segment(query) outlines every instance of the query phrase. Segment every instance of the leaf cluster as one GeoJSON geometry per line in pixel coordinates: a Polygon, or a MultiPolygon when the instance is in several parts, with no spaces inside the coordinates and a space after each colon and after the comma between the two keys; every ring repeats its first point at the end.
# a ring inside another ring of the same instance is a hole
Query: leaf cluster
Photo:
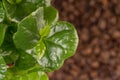
{"type": "Polygon", "coordinates": [[[78,38],[77,33],[74,27],[74,26],[67,22],[59,21],[58,20],[58,12],[55,8],[51,6],[50,1],[51,0],[0,0],[0,80],[48,80],[48,78],[46,74],[45,73],[47,72],[56,70],[60,68],[65,60],[75,54],[78,42],[78,38]]]}

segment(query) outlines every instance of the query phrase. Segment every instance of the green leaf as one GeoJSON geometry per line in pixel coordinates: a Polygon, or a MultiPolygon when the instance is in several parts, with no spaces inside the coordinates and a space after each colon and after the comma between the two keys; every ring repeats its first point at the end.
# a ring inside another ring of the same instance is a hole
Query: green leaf
{"type": "Polygon", "coordinates": [[[5,12],[3,8],[2,2],[0,0],[0,22],[2,22],[4,20],[5,12]]]}
{"type": "Polygon", "coordinates": [[[76,31],[73,25],[67,22],[58,22],[57,24],[52,27],[51,32],[48,37],[48,40],[55,43],[56,44],[57,44],[63,48],[64,48],[65,52],[64,57],[63,58],[67,59],[67,58],[72,56],[75,52],[78,44],[78,36],[76,31]]]}
{"type": "MultiPolygon", "coordinates": [[[[30,13],[32,14],[28,16],[20,22],[18,26],[18,30],[14,37],[14,40],[16,47],[24,50],[27,50],[32,48],[35,47],[36,43],[40,40],[37,40],[40,38],[39,34],[39,30],[45,26],[45,22],[47,22],[47,21],[51,24],[52,24],[52,20],[54,24],[57,20],[57,12],[55,12],[55,14],[55,16],[48,17],[51,15],[47,15],[48,13],[46,12],[48,12],[54,16],[54,8],[50,7],[46,7],[43,11],[43,8],[40,8],[35,11],[36,12],[30,13]],[[53,11],[53,13],[51,12],[51,13],[50,12],[49,9],[52,9],[50,10],[53,11]],[[42,12],[45,10],[46,13],[42,12]],[[50,19],[47,18],[51,18],[51,22],[50,19]]],[[[50,31],[46,31],[47,27],[43,32],[45,31],[48,32],[50,31]]],[[[42,35],[43,36],[46,34],[42,35]]],[[[42,34],[41,32],[40,34],[42,34]]]]}
{"type": "Polygon", "coordinates": [[[4,38],[7,27],[8,26],[4,24],[0,24],[0,47],[2,45],[4,38]]]}
{"type": "MultiPolygon", "coordinates": [[[[42,8],[41,7],[34,12],[33,12],[28,16],[23,19],[18,25],[18,29],[13,38],[14,40],[15,45],[17,48],[17,49],[25,51],[26,53],[23,54],[25,54],[27,53],[33,56],[33,57],[37,59],[37,61],[39,64],[40,70],[47,71],[52,71],[57,69],[61,67],[65,59],[74,55],[75,51],[77,47],[78,42],[78,38],[77,33],[74,27],[70,23],[64,22],[60,22],[56,23],[57,19],[57,10],[54,14],[54,10],[51,6],[42,8]],[[51,13],[49,9],[53,10],[53,14],[52,11],[51,13]],[[50,12],[50,15],[48,14],[46,13],[50,12]],[[53,15],[55,16],[49,16],[52,15],[53,15]],[[45,14],[44,12],[45,10],[45,14]]],[[[21,62],[16,62],[19,63],[23,63],[24,60],[21,60],[21,62]]]]}
{"type": "Polygon", "coordinates": [[[43,17],[43,8],[39,8],[40,9],[36,10],[36,12],[34,12],[30,15],[28,16],[19,23],[17,32],[15,34],[13,38],[14,38],[14,42],[17,48],[24,50],[27,50],[32,48],[35,47],[37,42],[38,42],[39,38],[40,38],[39,33],[40,28],[42,28],[44,24],[43,17]]]}
{"type": "Polygon", "coordinates": [[[21,0],[23,1],[19,0],[21,1],[17,0],[14,1],[12,0],[10,0],[6,1],[8,0],[3,0],[4,7],[7,13],[7,17],[12,21],[18,22],[19,21],[20,21],[34,11],[39,7],[41,7],[46,6],[50,4],[50,0],[21,0]],[[17,1],[18,4],[15,4],[16,2],[17,1]]]}
{"type": "Polygon", "coordinates": [[[0,54],[0,80],[4,80],[6,72],[7,69],[6,64],[2,56],[0,54]]]}
{"type": "Polygon", "coordinates": [[[45,48],[46,46],[46,51],[43,52],[45,52],[43,57],[42,58],[38,60],[38,63],[41,65],[39,66],[43,68],[40,68],[45,71],[52,71],[57,69],[60,68],[66,58],[67,59],[68,57],[72,57],[70,56],[74,55],[75,52],[77,47],[78,42],[78,38],[76,30],[74,29],[73,25],[69,24],[71,23],[63,22],[58,22],[57,24],[52,26],[50,32],[48,36],[43,39],[44,40],[45,48]]]}
{"type": "Polygon", "coordinates": [[[17,61],[16,62],[15,67],[20,71],[21,70],[25,70],[29,69],[34,66],[35,66],[36,62],[36,61],[33,57],[33,56],[22,51],[23,52],[20,51],[19,55],[20,55],[17,61]]]}
{"type": "Polygon", "coordinates": [[[47,75],[43,72],[39,72],[41,71],[37,72],[29,73],[22,75],[16,75],[13,73],[14,74],[9,73],[5,76],[8,76],[4,79],[6,80],[48,80],[48,79],[47,75]]]}
{"type": "MultiPolygon", "coordinates": [[[[43,22],[44,24],[43,19],[43,15],[42,11],[43,13],[43,8],[40,8],[36,10],[36,11],[32,13],[21,21],[18,25],[18,29],[16,33],[15,33],[13,38],[15,45],[16,46],[18,50],[22,51],[20,54],[20,56],[18,60],[16,61],[16,65],[15,65],[18,69],[22,70],[26,70],[34,66],[36,62],[36,60],[34,60],[33,56],[30,55],[31,50],[30,52],[30,50],[34,48],[36,45],[40,37],[39,32],[40,28],[44,27],[43,26],[43,22]],[[23,65],[27,65],[26,67],[23,65]],[[30,54],[27,54],[28,53],[30,54]]],[[[34,51],[33,52],[34,54],[34,51]]]]}
{"type": "Polygon", "coordinates": [[[46,7],[44,7],[44,18],[46,22],[46,24],[51,25],[55,24],[58,20],[58,12],[54,7],[50,6],[46,7]]]}

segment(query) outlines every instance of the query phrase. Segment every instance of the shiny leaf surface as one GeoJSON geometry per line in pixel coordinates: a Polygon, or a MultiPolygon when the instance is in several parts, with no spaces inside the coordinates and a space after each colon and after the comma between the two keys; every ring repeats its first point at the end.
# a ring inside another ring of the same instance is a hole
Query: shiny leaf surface
{"type": "Polygon", "coordinates": [[[19,70],[25,70],[29,69],[34,66],[35,66],[36,61],[31,55],[24,52],[19,52],[19,56],[20,55],[16,62],[15,67],[19,70]]]}
{"type": "Polygon", "coordinates": [[[76,32],[73,26],[73,25],[70,24],[66,22],[58,22],[57,24],[52,26],[49,34],[45,39],[44,37],[44,43],[46,47],[46,50],[43,57],[39,60],[38,61],[38,62],[44,71],[52,71],[57,69],[60,68],[64,61],[66,59],[74,54],[77,47],[78,41],[78,37],[76,32]]]}
{"type": "Polygon", "coordinates": [[[43,12],[43,8],[39,8],[36,12],[34,12],[19,23],[18,27],[18,31],[15,33],[14,38],[14,42],[17,48],[24,50],[27,50],[33,48],[36,44],[39,38],[40,38],[39,34],[39,30],[42,26],[44,22],[43,21],[43,16],[41,12],[43,12]]]}
{"type": "Polygon", "coordinates": [[[44,7],[44,17],[46,24],[51,25],[55,24],[58,20],[58,12],[54,7],[50,6],[48,7],[44,7]]]}

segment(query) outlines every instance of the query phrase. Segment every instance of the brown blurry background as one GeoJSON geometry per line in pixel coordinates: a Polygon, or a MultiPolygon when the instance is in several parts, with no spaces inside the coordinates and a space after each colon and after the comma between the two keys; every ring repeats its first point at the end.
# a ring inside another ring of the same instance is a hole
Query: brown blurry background
{"type": "Polygon", "coordinates": [[[78,32],[79,38],[79,45],[75,55],[67,60],[65,62],[63,66],[60,70],[48,74],[50,78],[50,80],[120,80],[120,0],[52,0],[52,4],[59,10],[60,20],[66,20],[74,24],[78,32]]]}

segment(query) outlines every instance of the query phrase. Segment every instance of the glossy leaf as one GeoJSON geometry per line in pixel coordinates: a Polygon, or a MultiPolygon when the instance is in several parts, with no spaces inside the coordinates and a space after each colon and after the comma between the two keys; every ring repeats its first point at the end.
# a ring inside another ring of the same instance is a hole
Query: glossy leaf
{"type": "Polygon", "coordinates": [[[51,25],[55,24],[58,20],[58,11],[53,7],[51,6],[47,6],[49,7],[44,7],[44,17],[46,24],[51,25]]]}
{"type": "Polygon", "coordinates": [[[4,20],[5,12],[3,8],[2,2],[0,0],[0,22],[2,22],[4,20]]]}
{"type": "Polygon", "coordinates": [[[20,55],[17,61],[16,62],[15,67],[20,71],[21,70],[25,70],[29,69],[34,66],[35,66],[36,62],[36,61],[31,55],[26,53],[22,51],[22,53],[20,50],[19,55],[20,55]]]}
{"type": "Polygon", "coordinates": [[[6,72],[7,69],[6,64],[2,56],[0,56],[0,80],[4,80],[6,72]]]}
{"type": "MultiPolygon", "coordinates": [[[[54,21],[52,22],[56,22],[57,21],[57,12],[55,13],[56,15],[54,16],[49,17],[49,15],[48,15],[44,15],[48,13],[45,13],[43,15],[43,8],[40,8],[38,9],[30,15],[21,21],[18,26],[19,26],[18,29],[18,30],[14,37],[14,41],[18,49],[19,48],[25,50],[33,48],[34,45],[35,47],[36,43],[40,37],[38,33],[39,33],[39,30],[45,26],[45,22],[47,22],[47,21],[52,24],[51,22],[54,21]],[[51,20],[49,18],[53,18],[51,20]],[[46,17],[48,16],[48,18],[46,17]],[[25,44],[27,45],[24,45],[25,44]]],[[[45,11],[46,12],[50,12],[49,9],[52,9],[52,7],[49,7],[44,9],[45,11]]],[[[51,11],[55,11],[54,9],[51,11]]],[[[49,13],[51,14],[53,13],[49,13]]],[[[54,15],[54,13],[52,14],[54,15]]]]}
{"type": "Polygon", "coordinates": [[[58,22],[57,24],[51,27],[50,33],[47,38],[44,38],[44,43],[46,47],[46,50],[43,57],[39,60],[38,61],[40,65],[44,71],[52,71],[57,69],[60,68],[64,61],[66,59],[74,54],[77,47],[78,41],[78,37],[76,31],[73,26],[73,25],[70,24],[66,22],[58,22]]]}
{"type": "Polygon", "coordinates": [[[7,28],[7,25],[3,24],[0,24],[0,46],[1,46],[4,40],[5,33],[7,28]]]}
{"type": "Polygon", "coordinates": [[[49,22],[49,24],[52,24],[52,20],[54,22],[56,22],[58,17],[56,16],[58,15],[57,12],[56,13],[54,9],[55,8],[49,7],[47,9],[47,7],[44,9],[46,13],[44,13],[43,15],[43,8],[40,8],[38,9],[30,15],[21,21],[18,26],[19,26],[18,29],[17,33],[15,34],[14,41],[17,47],[24,50],[34,48],[32,47],[36,45],[36,43],[40,37],[38,33],[39,33],[39,30],[45,26],[45,22],[49,22]],[[47,12],[50,12],[49,8],[50,9],[52,9],[50,10],[55,12],[51,13],[50,14],[54,15],[55,13],[55,16],[48,17],[50,16],[45,14],[47,14],[47,12]],[[51,17],[51,21],[50,19],[51,17]],[[27,45],[24,45],[25,44],[27,45]]]}
{"type": "Polygon", "coordinates": [[[14,42],[17,48],[24,50],[27,50],[33,48],[35,45],[36,47],[36,44],[39,38],[40,38],[39,34],[39,30],[42,26],[43,28],[43,22],[44,24],[43,19],[42,11],[43,13],[43,8],[39,8],[36,12],[34,12],[19,23],[18,28],[18,30],[14,36],[14,42]]]}
{"type": "Polygon", "coordinates": [[[3,0],[4,7],[7,13],[7,17],[11,20],[16,22],[20,21],[34,11],[39,7],[48,6],[50,4],[50,0],[23,0],[20,2],[17,0],[19,4],[15,4],[16,2],[16,0],[15,1],[11,0],[6,1],[8,0],[3,0]]]}

